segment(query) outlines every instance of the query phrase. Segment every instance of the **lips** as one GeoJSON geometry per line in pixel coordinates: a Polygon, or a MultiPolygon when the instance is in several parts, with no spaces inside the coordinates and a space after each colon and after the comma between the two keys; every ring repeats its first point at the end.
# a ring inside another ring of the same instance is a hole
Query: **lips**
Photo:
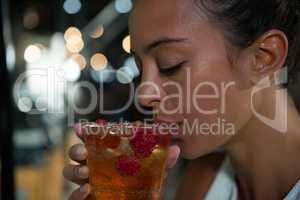
{"type": "Polygon", "coordinates": [[[176,146],[181,147],[184,141],[181,135],[179,134],[181,129],[182,123],[182,121],[177,121],[167,120],[157,117],[155,117],[154,120],[155,124],[161,125],[162,124],[169,126],[176,124],[178,128],[174,130],[171,130],[171,146],[176,146]]]}
{"type": "Polygon", "coordinates": [[[179,135],[180,129],[182,123],[180,122],[168,120],[165,120],[157,117],[155,118],[154,119],[155,124],[157,124],[160,128],[164,128],[165,127],[169,130],[171,135],[172,135],[172,138],[177,139],[179,139],[179,135]]]}

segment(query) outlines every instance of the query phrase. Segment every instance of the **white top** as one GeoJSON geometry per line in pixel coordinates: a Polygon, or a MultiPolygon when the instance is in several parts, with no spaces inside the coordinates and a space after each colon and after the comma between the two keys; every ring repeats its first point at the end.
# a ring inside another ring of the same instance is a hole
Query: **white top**
{"type": "Polygon", "coordinates": [[[234,172],[230,162],[229,158],[226,158],[223,162],[206,196],[204,200],[217,200],[215,199],[222,200],[238,200],[238,195],[237,197],[238,191],[237,186],[234,179],[234,172]]]}
{"type": "MultiPolygon", "coordinates": [[[[230,162],[229,158],[226,158],[223,162],[206,196],[204,200],[238,200],[238,188],[235,181],[234,176],[234,171],[230,162]]],[[[283,200],[300,200],[300,179],[298,182],[289,193],[283,200]]]]}

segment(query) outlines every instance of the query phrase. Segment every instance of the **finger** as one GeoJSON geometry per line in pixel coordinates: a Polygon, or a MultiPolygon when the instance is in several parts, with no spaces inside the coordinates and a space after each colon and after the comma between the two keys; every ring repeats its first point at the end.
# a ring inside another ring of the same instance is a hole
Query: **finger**
{"type": "Polygon", "coordinates": [[[167,168],[171,168],[174,167],[174,166],[176,163],[179,157],[180,151],[180,149],[178,145],[172,145],[168,150],[167,166],[167,168]]]}
{"type": "Polygon", "coordinates": [[[68,153],[70,158],[71,159],[85,165],[88,154],[87,150],[83,144],[76,144],[74,145],[70,148],[68,153]]]}
{"type": "Polygon", "coordinates": [[[89,184],[86,184],[73,191],[69,199],[70,200],[86,200],[88,196],[90,193],[90,188],[89,184]]]}
{"type": "Polygon", "coordinates": [[[81,139],[83,139],[84,133],[83,129],[83,125],[80,123],[76,123],[73,127],[73,128],[75,131],[77,136],[81,139]]]}
{"type": "Polygon", "coordinates": [[[63,176],[68,180],[79,185],[80,185],[84,184],[88,182],[89,172],[89,170],[87,166],[81,165],[72,165],[68,164],[63,170],[63,176]]]}

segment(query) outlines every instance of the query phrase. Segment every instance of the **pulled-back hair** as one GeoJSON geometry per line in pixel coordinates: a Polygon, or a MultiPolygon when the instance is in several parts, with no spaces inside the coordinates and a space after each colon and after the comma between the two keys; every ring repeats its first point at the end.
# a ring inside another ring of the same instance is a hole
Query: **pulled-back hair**
{"type": "Polygon", "coordinates": [[[296,102],[298,107],[300,103],[296,101],[300,96],[297,84],[299,77],[300,65],[300,0],[194,0],[196,4],[212,22],[216,23],[222,27],[225,37],[231,45],[241,48],[245,48],[249,46],[264,33],[272,29],[278,29],[285,33],[289,42],[289,50],[285,65],[288,67],[288,82],[285,86],[289,89],[291,95],[296,102]]]}

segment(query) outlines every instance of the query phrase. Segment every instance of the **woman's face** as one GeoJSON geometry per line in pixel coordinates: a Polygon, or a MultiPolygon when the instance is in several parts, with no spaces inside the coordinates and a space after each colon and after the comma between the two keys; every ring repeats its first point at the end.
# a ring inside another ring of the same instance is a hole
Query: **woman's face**
{"type": "Polygon", "coordinates": [[[152,107],[155,113],[154,118],[159,121],[179,124],[181,133],[174,139],[180,147],[183,157],[190,159],[209,153],[227,143],[251,118],[250,105],[250,92],[244,87],[247,83],[243,66],[248,64],[244,59],[247,55],[241,52],[230,63],[229,51],[226,47],[222,31],[206,19],[192,1],[180,0],[137,0],[129,21],[132,52],[142,73],[142,80],[138,95],[140,103],[144,106],[152,107]]]}

